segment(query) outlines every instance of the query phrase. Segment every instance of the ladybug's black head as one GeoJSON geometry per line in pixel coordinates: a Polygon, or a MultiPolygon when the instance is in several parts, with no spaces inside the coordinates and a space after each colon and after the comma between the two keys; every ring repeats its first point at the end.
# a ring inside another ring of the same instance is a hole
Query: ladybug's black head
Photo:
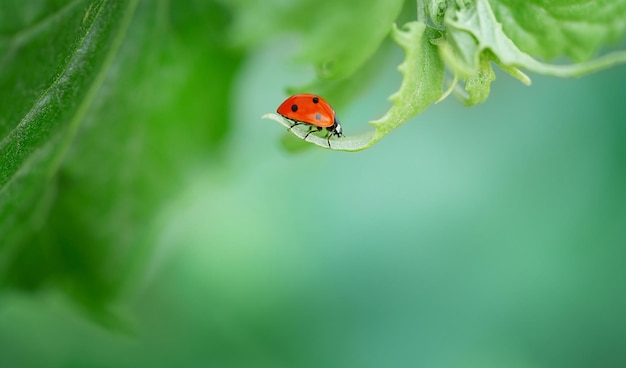
{"type": "Polygon", "coordinates": [[[339,121],[335,116],[334,118],[334,124],[330,127],[328,129],[327,140],[329,148],[331,148],[330,139],[332,135],[339,137],[343,136],[342,128],[339,121]]]}
{"type": "Polygon", "coordinates": [[[339,137],[343,136],[342,128],[339,120],[335,117],[334,122],[333,134],[339,137]]]}

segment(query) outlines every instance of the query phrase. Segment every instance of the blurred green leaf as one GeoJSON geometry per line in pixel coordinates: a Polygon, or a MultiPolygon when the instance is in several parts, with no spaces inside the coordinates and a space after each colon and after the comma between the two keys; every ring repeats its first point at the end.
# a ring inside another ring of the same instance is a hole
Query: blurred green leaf
{"type": "Polygon", "coordinates": [[[386,39],[380,46],[379,50],[368,60],[352,75],[346,78],[333,80],[323,80],[317,79],[302,86],[288,87],[286,92],[290,95],[301,93],[314,93],[322,96],[326,99],[333,102],[332,106],[336,109],[341,107],[347,105],[362,93],[372,87],[375,79],[386,67],[390,52],[395,45],[391,39],[386,39]]]}
{"type": "Polygon", "coordinates": [[[343,1],[321,0],[309,0],[292,2],[280,0],[259,1],[253,0],[224,1],[233,8],[236,15],[233,33],[238,43],[249,46],[262,43],[281,34],[293,32],[298,38],[299,43],[285,42],[285,55],[293,55],[295,47],[301,61],[311,63],[317,67],[318,75],[323,79],[340,79],[351,75],[376,52],[380,44],[389,32],[392,24],[402,9],[403,0],[355,0],[343,1]]]}
{"type": "Polygon", "coordinates": [[[16,13],[2,12],[0,24],[12,24],[2,38],[4,53],[1,62],[0,85],[0,99],[13,102],[5,105],[0,124],[0,232],[2,239],[0,246],[0,271],[4,270],[16,249],[38,228],[44,225],[54,194],[48,191],[51,178],[58,168],[58,164],[89,109],[94,102],[94,95],[102,85],[104,76],[111,66],[111,58],[119,51],[119,41],[124,35],[137,2],[130,2],[123,6],[116,6],[103,1],[73,1],[66,5],[50,3],[36,11],[38,4],[11,1],[6,5],[16,13]]]}
{"type": "MultiPolygon", "coordinates": [[[[105,324],[113,323],[106,309],[109,302],[116,298],[147,259],[151,249],[150,224],[162,203],[183,179],[183,174],[196,157],[216,156],[229,127],[228,93],[241,58],[223,42],[225,25],[229,19],[227,11],[215,2],[187,0],[170,7],[167,2],[132,1],[123,5],[112,2],[75,2],[69,7],[55,10],[44,19],[45,24],[35,26],[42,33],[40,42],[26,41],[6,63],[12,73],[2,73],[1,93],[11,92],[10,86],[25,84],[30,76],[40,89],[25,89],[20,101],[25,106],[2,124],[15,126],[3,139],[2,172],[5,179],[0,198],[2,242],[0,249],[0,276],[4,285],[24,289],[35,289],[45,286],[60,287],[105,324]],[[39,68],[41,43],[47,43],[46,54],[59,55],[48,69],[39,68]],[[56,32],[65,35],[67,43],[53,42],[56,32]],[[207,47],[191,47],[200,43],[207,47]]],[[[22,8],[27,9],[32,5],[20,2],[22,8]]]]}
{"type": "Polygon", "coordinates": [[[504,33],[522,50],[527,53],[547,59],[552,59],[566,55],[576,61],[589,60],[602,46],[619,41],[626,30],[626,1],[622,0],[561,0],[557,1],[537,0],[524,1],[506,0],[488,0],[498,20],[502,25],[504,33]]]}

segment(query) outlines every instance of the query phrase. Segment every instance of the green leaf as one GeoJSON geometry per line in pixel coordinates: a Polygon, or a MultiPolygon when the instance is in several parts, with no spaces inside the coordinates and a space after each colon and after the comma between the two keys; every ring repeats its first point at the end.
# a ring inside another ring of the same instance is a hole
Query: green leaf
{"type": "Polygon", "coordinates": [[[3,238],[0,248],[0,265],[7,263],[18,244],[44,223],[52,194],[46,194],[46,189],[58,167],[59,162],[85,116],[86,110],[93,104],[95,91],[102,85],[103,75],[100,71],[110,68],[110,55],[114,54],[119,46],[119,35],[123,33],[137,1],[129,2],[125,7],[115,6],[104,1],[74,1],[62,6],[49,5],[31,12],[33,5],[24,6],[22,1],[9,2],[9,8],[22,10],[23,18],[16,17],[15,13],[3,12],[0,24],[11,24],[10,30],[2,37],[2,48],[6,50],[0,64],[0,100],[12,102],[4,112],[0,125],[0,230],[3,238]],[[9,17],[16,18],[8,22],[9,17]]]}
{"type": "Polygon", "coordinates": [[[465,89],[469,94],[467,101],[467,105],[475,105],[484,102],[488,97],[490,90],[490,85],[496,78],[495,73],[491,67],[490,63],[492,60],[490,53],[483,53],[481,56],[479,72],[469,77],[466,82],[465,89]]]}
{"type": "Polygon", "coordinates": [[[341,79],[351,75],[376,52],[380,44],[387,35],[392,24],[402,9],[403,0],[377,0],[327,1],[313,0],[296,1],[270,0],[266,1],[246,0],[235,0],[226,3],[234,9],[236,16],[233,28],[234,38],[241,44],[248,46],[267,42],[267,40],[283,34],[296,33],[299,43],[285,41],[285,55],[293,55],[295,46],[301,61],[309,62],[316,66],[319,76],[324,79],[341,79]]]}
{"type": "MultiPolygon", "coordinates": [[[[518,46],[505,32],[502,24],[496,17],[491,6],[491,2],[487,0],[476,0],[472,2],[461,2],[447,12],[445,20],[446,32],[445,40],[437,43],[440,48],[441,54],[449,67],[462,79],[474,84],[471,88],[476,87],[475,82],[488,74],[491,67],[486,60],[492,60],[502,67],[506,71],[526,84],[530,84],[530,79],[518,69],[520,68],[539,73],[563,77],[579,76],[606,68],[613,65],[626,62],[626,51],[611,53],[594,60],[582,63],[567,65],[559,65],[543,63],[520,50],[518,46]]],[[[564,1],[561,8],[563,27],[570,21],[564,16],[580,9],[564,1]],[[572,7],[572,12],[564,11],[572,7]]],[[[480,93],[482,97],[475,99],[471,99],[470,104],[477,103],[484,101],[489,91],[483,88],[480,93]]],[[[597,38],[592,37],[597,34],[589,31],[592,42],[587,44],[581,43],[577,46],[588,45],[596,45],[597,38]]],[[[567,40],[558,38],[552,40],[555,45],[568,44],[567,40]]],[[[603,8],[591,4],[588,11],[603,12],[603,8]]],[[[534,11],[540,15],[544,10],[540,7],[534,7],[534,11]]],[[[534,37],[541,38],[542,34],[535,34],[534,37]]],[[[622,23],[617,20],[613,25],[622,23]]],[[[616,29],[624,30],[621,26],[616,29]]],[[[507,18],[507,22],[512,21],[507,18]]],[[[606,27],[611,28],[611,24],[606,27]]]]}
{"type": "Polygon", "coordinates": [[[429,19],[436,25],[434,26],[441,27],[443,24],[445,15],[447,8],[447,0],[428,0],[425,5],[427,10],[429,19]]]}
{"type": "Polygon", "coordinates": [[[398,127],[411,118],[419,114],[442,95],[442,88],[444,72],[444,65],[438,54],[436,46],[430,41],[439,37],[439,32],[428,27],[422,22],[411,22],[404,26],[406,32],[394,27],[393,36],[396,41],[406,52],[405,61],[397,68],[403,73],[403,79],[399,90],[389,98],[394,104],[383,117],[370,123],[376,128],[374,142],[380,139],[394,129],[398,127]]]}
{"type": "MultiPolygon", "coordinates": [[[[199,157],[215,157],[229,127],[228,94],[242,56],[225,46],[224,19],[229,19],[226,10],[214,1],[186,0],[173,3],[136,0],[122,3],[108,1],[76,2],[67,7],[55,8],[34,26],[23,25],[26,33],[35,27],[42,35],[25,41],[5,63],[6,69],[0,71],[0,92],[7,93],[31,80],[35,87],[18,89],[14,96],[17,105],[25,105],[7,120],[3,145],[22,149],[23,157],[11,156],[15,150],[2,151],[2,174],[8,177],[0,192],[0,225],[3,237],[0,247],[0,280],[2,286],[30,290],[48,287],[61,289],[104,324],[115,325],[118,321],[110,316],[108,306],[125,290],[148,259],[152,243],[150,226],[163,203],[181,183],[183,172],[199,157]],[[50,64],[42,63],[42,48],[50,64]]],[[[32,11],[30,2],[16,2],[15,7],[32,11]]]]}
{"type": "Polygon", "coordinates": [[[287,88],[287,94],[292,95],[300,93],[314,93],[323,96],[326,100],[331,101],[334,108],[338,109],[350,103],[355,97],[355,92],[365,91],[372,87],[376,77],[387,67],[391,49],[396,46],[391,39],[387,39],[381,45],[378,51],[368,60],[352,75],[346,78],[335,80],[328,80],[316,79],[304,85],[291,87],[287,88]]]}
{"type": "Polygon", "coordinates": [[[489,0],[495,16],[502,25],[504,33],[524,52],[550,60],[562,56],[567,56],[576,61],[588,60],[602,47],[608,44],[616,42],[622,38],[626,30],[626,0],[560,0],[556,1],[538,0],[521,1],[511,0],[489,0]]]}
{"type": "MultiPolygon", "coordinates": [[[[389,98],[394,103],[388,112],[381,118],[371,123],[376,130],[357,135],[331,140],[331,148],[336,150],[351,151],[357,151],[370,147],[387,134],[421,112],[441,96],[444,71],[444,66],[439,56],[437,48],[430,40],[438,37],[439,33],[420,22],[410,22],[401,30],[394,26],[392,35],[394,39],[405,51],[406,55],[404,61],[398,68],[404,77],[399,90],[389,98]]],[[[326,139],[309,134],[306,140],[321,147],[329,148],[326,139]]],[[[287,128],[291,127],[291,122],[275,114],[267,114],[262,117],[274,120],[287,128]]],[[[298,126],[290,130],[297,136],[303,139],[307,132],[307,127],[298,126]]]]}
{"type": "MultiPolygon", "coordinates": [[[[88,241],[99,235],[85,226],[85,210],[92,210],[96,201],[93,193],[84,197],[69,175],[58,175],[65,170],[63,163],[70,155],[77,136],[85,123],[90,121],[90,112],[99,102],[98,95],[103,88],[119,54],[139,1],[131,1],[119,6],[113,2],[99,1],[92,2],[76,1],[35,18],[32,24],[25,24],[6,40],[10,43],[11,54],[3,60],[6,68],[2,74],[2,93],[8,91],[9,82],[22,87],[14,97],[24,110],[15,110],[3,127],[12,127],[5,131],[0,148],[2,178],[0,196],[0,232],[4,235],[0,250],[0,280],[3,286],[24,289],[35,289],[45,285],[53,285],[63,289],[103,322],[112,325],[116,323],[103,308],[103,302],[116,293],[123,270],[117,268],[120,278],[103,277],[102,268],[111,266],[111,252],[96,241],[88,241]],[[68,211],[61,211],[59,204],[66,197],[71,199],[72,210],[81,210],[81,216],[75,216],[68,211]],[[47,58],[44,67],[40,67],[42,58],[47,58]]],[[[101,166],[92,163],[89,168],[100,173],[101,166]]],[[[27,4],[21,9],[33,9],[27,4]]]]}

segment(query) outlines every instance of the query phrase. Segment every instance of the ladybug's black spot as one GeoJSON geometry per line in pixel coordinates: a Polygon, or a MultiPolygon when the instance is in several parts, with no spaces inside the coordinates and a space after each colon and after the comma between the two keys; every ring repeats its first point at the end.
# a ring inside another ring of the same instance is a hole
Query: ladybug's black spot
{"type": "Polygon", "coordinates": [[[315,119],[318,120],[322,119],[321,118],[321,114],[320,113],[316,113],[315,115],[315,119]]]}
{"type": "Polygon", "coordinates": [[[297,112],[298,110],[298,106],[295,104],[294,103],[291,107],[292,112],[297,112]]]}
{"type": "Polygon", "coordinates": [[[312,102],[313,100],[313,103],[317,104],[319,102],[319,98],[317,97],[313,97],[312,102]]]}

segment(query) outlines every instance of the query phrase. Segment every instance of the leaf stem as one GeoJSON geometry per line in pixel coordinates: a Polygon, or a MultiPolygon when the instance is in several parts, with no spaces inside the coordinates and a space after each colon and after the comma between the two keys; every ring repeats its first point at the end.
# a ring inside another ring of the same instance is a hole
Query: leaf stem
{"type": "Polygon", "coordinates": [[[417,0],[416,3],[417,21],[422,23],[427,24],[426,5],[424,0],[417,0]]]}

